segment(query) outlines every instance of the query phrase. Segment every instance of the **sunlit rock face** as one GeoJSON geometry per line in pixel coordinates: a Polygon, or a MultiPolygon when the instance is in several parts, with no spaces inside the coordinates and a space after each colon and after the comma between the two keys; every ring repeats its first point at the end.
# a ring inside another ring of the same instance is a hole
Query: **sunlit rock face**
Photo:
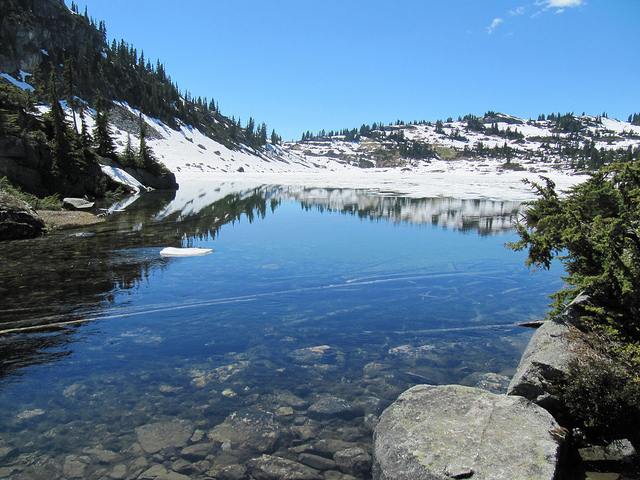
{"type": "Polygon", "coordinates": [[[550,480],[555,478],[561,445],[564,440],[560,427],[548,412],[524,398],[493,394],[483,390],[458,385],[440,386],[418,385],[405,392],[383,413],[375,430],[373,476],[375,480],[405,479],[410,480],[444,480],[456,478],[501,479],[527,478],[533,480],[550,480]]]}

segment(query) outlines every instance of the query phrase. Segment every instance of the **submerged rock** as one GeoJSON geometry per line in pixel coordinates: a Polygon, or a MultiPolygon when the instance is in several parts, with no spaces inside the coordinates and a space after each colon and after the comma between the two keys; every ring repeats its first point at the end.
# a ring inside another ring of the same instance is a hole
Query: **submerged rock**
{"type": "Polygon", "coordinates": [[[321,399],[309,407],[307,414],[311,419],[321,420],[333,418],[351,419],[364,414],[362,410],[354,407],[345,400],[334,396],[329,396],[321,399]]]}
{"type": "Polygon", "coordinates": [[[358,478],[366,478],[370,476],[372,465],[372,458],[370,454],[359,447],[346,448],[335,453],[333,458],[340,471],[354,476],[358,478]]]}
{"type": "Polygon", "coordinates": [[[254,458],[248,462],[248,465],[251,476],[257,480],[323,480],[324,477],[316,470],[297,462],[274,456],[265,454],[258,458],[254,458]]]}
{"type": "Polygon", "coordinates": [[[144,451],[149,454],[158,452],[166,448],[172,447],[179,448],[185,447],[194,430],[194,426],[191,422],[184,420],[176,420],[172,421],[155,423],[142,426],[135,429],[139,443],[144,451]]]}
{"type": "Polygon", "coordinates": [[[216,426],[208,435],[209,439],[220,444],[233,451],[244,451],[248,453],[274,453],[278,447],[289,435],[289,431],[283,427],[280,423],[276,422],[272,413],[256,409],[247,409],[242,411],[235,412],[228,416],[222,424],[216,426]]]}
{"type": "Polygon", "coordinates": [[[536,480],[552,480],[556,474],[560,448],[564,441],[563,430],[548,412],[524,398],[493,394],[484,390],[456,385],[438,386],[419,385],[406,391],[383,413],[374,434],[373,478],[377,480],[403,479],[408,480],[443,480],[462,478],[501,480],[521,479],[536,480]]]}

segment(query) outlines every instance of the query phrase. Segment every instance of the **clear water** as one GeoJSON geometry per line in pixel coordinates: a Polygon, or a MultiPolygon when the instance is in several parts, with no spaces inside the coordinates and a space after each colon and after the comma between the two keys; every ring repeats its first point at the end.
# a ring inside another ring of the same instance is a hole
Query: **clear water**
{"type": "MultiPolygon", "coordinates": [[[[194,194],[191,213],[186,202],[161,193],[148,194],[98,226],[56,234],[42,239],[2,243],[0,278],[0,478],[65,478],[65,460],[80,458],[84,478],[107,478],[115,464],[125,464],[130,478],[137,478],[132,464],[140,459],[169,466],[177,456],[175,449],[153,456],[135,449],[137,427],[171,419],[189,420],[204,435],[243,407],[283,413],[274,418],[286,427],[309,425],[310,436],[298,435],[279,445],[279,453],[329,437],[357,443],[367,450],[376,416],[310,422],[305,410],[317,400],[330,395],[355,403],[376,399],[384,407],[406,388],[418,383],[477,385],[489,373],[511,376],[532,332],[515,324],[544,316],[549,295],[561,287],[558,271],[531,273],[524,265],[523,255],[506,250],[504,243],[515,238],[509,226],[518,214],[518,205],[372,196],[362,192],[314,192],[264,188],[220,196],[213,203],[201,206],[204,193],[194,194]],[[159,251],[165,246],[194,246],[214,249],[212,255],[184,258],[161,258],[159,251]],[[118,454],[112,465],[85,453],[96,446],[118,454]]],[[[216,451],[189,476],[207,479],[216,472],[216,451]]]]}

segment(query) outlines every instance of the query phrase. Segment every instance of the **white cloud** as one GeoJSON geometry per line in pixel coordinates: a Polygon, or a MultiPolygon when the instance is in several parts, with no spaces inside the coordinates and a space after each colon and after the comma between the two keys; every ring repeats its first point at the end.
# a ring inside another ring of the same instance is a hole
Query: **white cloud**
{"type": "Polygon", "coordinates": [[[518,7],[514,10],[510,10],[509,13],[509,15],[514,16],[523,15],[525,12],[525,7],[523,6],[519,6],[521,7],[518,7]]]}
{"type": "Polygon", "coordinates": [[[503,22],[503,19],[501,18],[495,18],[492,23],[488,28],[487,26],[487,30],[489,34],[492,34],[495,29],[499,24],[503,22]]]}
{"type": "Polygon", "coordinates": [[[557,13],[561,13],[566,8],[572,8],[581,6],[586,5],[586,0],[540,0],[536,1],[536,5],[543,6],[545,10],[551,8],[555,8],[559,9],[557,13]]]}

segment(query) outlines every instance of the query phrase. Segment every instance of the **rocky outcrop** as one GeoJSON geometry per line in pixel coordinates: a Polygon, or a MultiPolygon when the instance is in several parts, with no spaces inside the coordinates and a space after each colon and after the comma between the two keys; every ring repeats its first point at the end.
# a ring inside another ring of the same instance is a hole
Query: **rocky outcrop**
{"type": "Polygon", "coordinates": [[[409,480],[445,480],[463,478],[494,480],[522,478],[552,480],[556,474],[561,447],[564,441],[564,432],[549,413],[525,398],[495,394],[475,388],[455,385],[445,386],[418,385],[403,393],[382,415],[374,434],[373,479],[380,480],[402,479],[409,480]]]}
{"type": "Polygon", "coordinates": [[[580,306],[590,301],[586,295],[580,295],[567,308],[564,313],[545,322],[536,331],[529,343],[524,353],[517,370],[510,383],[508,390],[508,395],[521,396],[528,399],[549,411],[558,419],[562,418],[564,408],[558,395],[557,386],[565,376],[571,361],[577,358],[578,352],[586,350],[590,348],[581,341],[577,331],[573,325],[579,316],[580,306]]]}
{"type": "Polygon", "coordinates": [[[78,45],[83,45],[88,50],[98,50],[103,45],[104,40],[98,31],[89,25],[89,19],[81,15],[71,15],[62,0],[6,0],[3,4],[3,17],[1,21],[1,28],[4,35],[0,36],[0,71],[7,73],[16,73],[21,70],[29,72],[55,51],[67,51],[78,45]]]}
{"type": "Polygon", "coordinates": [[[27,203],[5,192],[0,192],[0,240],[11,240],[29,238],[33,238],[42,234],[46,231],[45,223],[27,203]]]}
{"type": "Polygon", "coordinates": [[[48,196],[57,193],[67,197],[102,196],[113,186],[111,179],[103,173],[97,162],[88,160],[81,168],[73,168],[65,173],[60,172],[54,173],[51,168],[52,162],[50,148],[44,143],[39,143],[27,136],[27,141],[17,136],[0,137],[0,177],[6,177],[13,184],[28,192],[40,197],[48,196]]]}

